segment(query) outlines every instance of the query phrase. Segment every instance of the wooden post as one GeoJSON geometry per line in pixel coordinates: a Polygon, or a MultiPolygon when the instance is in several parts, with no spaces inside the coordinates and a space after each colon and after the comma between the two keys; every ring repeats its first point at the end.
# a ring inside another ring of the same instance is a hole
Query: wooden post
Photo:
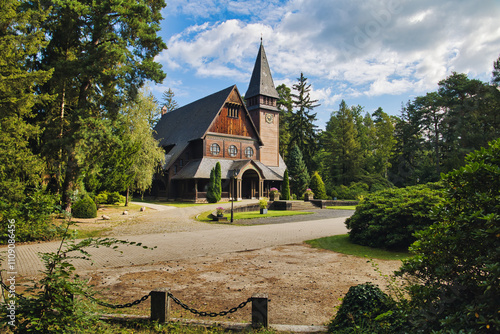
{"type": "Polygon", "coordinates": [[[160,323],[165,323],[169,321],[170,303],[170,299],[168,296],[169,288],[159,288],[151,292],[151,320],[156,320],[160,323]]]}
{"type": "Polygon", "coordinates": [[[268,294],[254,294],[251,299],[252,301],[252,328],[258,328],[262,327],[267,328],[269,324],[268,323],[268,294]]]}

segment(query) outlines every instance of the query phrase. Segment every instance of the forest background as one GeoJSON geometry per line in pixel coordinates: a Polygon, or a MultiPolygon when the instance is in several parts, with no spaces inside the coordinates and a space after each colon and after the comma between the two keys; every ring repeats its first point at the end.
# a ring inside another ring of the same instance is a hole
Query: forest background
{"type": "MultiPolygon", "coordinates": [[[[0,10],[0,108],[0,215],[3,221],[16,219],[20,240],[51,238],[50,217],[54,210],[69,209],[73,203],[87,195],[96,201],[101,193],[145,191],[151,186],[153,176],[163,160],[163,152],[154,137],[153,128],[160,115],[160,103],[144,88],[147,82],[160,83],[166,75],[154,58],[167,47],[158,35],[164,1],[123,1],[119,4],[106,1],[92,6],[82,1],[49,2],[7,0],[0,10]]],[[[440,175],[463,165],[465,155],[499,137],[500,81],[500,58],[494,62],[491,84],[468,78],[466,74],[454,73],[440,82],[438,90],[416,98],[402,106],[400,116],[390,116],[380,108],[372,114],[366,113],[361,105],[349,106],[343,101],[332,114],[323,131],[319,129],[314,110],[319,104],[309,96],[311,86],[302,72],[293,87],[278,85],[280,117],[280,152],[289,167],[291,192],[299,199],[306,190],[313,176],[325,184],[325,192],[314,189],[319,198],[357,199],[368,193],[390,187],[401,187],[440,180],[440,175]]],[[[169,89],[161,102],[170,110],[175,107],[174,92],[169,89]]]]}

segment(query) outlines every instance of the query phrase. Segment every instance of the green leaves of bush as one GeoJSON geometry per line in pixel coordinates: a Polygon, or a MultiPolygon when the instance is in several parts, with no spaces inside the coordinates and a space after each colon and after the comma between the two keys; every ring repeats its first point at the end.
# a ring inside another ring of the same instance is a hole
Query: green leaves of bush
{"type": "Polygon", "coordinates": [[[76,218],[95,218],[97,215],[97,208],[95,202],[87,195],[86,194],[83,198],[75,202],[72,207],[72,215],[76,218]]]}
{"type": "Polygon", "coordinates": [[[432,209],[442,201],[443,191],[439,184],[429,184],[397,189],[388,189],[368,195],[359,204],[354,215],[346,220],[347,229],[350,229],[349,236],[352,242],[366,246],[389,249],[406,249],[416,240],[414,233],[432,225],[436,220],[431,213],[432,209]]]}
{"type": "Polygon", "coordinates": [[[436,331],[478,333],[500,332],[499,302],[500,286],[500,139],[490,143],[490,148],[483,148],[470,154],[466,159],[467,165],[441,177],[447,189],[445,201],[435,210],[440,221],[418,235],[419,241],[412,245],[411,250],[416,254],[414,258],[405,261],[399,273],[402,276],[408,276],[420,283],[412,285],[410,291],[414,323],[425,333],[436,331]]]}

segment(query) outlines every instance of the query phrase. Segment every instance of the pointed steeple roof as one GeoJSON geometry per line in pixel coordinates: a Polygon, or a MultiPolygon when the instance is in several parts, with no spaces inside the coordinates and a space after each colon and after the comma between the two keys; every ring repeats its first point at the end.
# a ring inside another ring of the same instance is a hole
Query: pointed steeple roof
{"type": "Polygon", "coordinates": [[[275,88],[270,69],[267,59],[265,51],[261,40],[260,48],[257,57],[252,74],[249,86],[247,91],[245,95],[245,99],[247,99],[255,96],[262,95],[279,99],[279,96],[275,88]]]}

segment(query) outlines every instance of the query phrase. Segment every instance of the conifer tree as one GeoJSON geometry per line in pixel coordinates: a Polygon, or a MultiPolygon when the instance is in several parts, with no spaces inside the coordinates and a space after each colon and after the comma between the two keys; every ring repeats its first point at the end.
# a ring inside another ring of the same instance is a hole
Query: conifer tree
{"type": "Polygon", "coordinates": [[[308,184],[309,178],[307,167],[303,160],[302,154],[299,147],[295,144],[290,152],[288,167],[290,173],[291,181],[291,191],[295,194],[300,197],[306,189],[308,184]]]}
{"type": "Polygon", "coordinates": [[[217,202],[221,200],[222,190],[221,170],[221,166],[219,162],[217,162],[215,167],[214,180],[214,193],[216,201],[217,202]]]}
{"type": "Polygon", "coordinates": [[[312,191],[314,193],[314,197],[317,199],[326,199],[326,192],[325,185],[321,177],[318,172],[314,172],[311,178],[309,185],[309,187],[312,191]]]}
{"type": "Polygon", "coordinates": [[[215,178],[215,168],[216,167],[212,168],[210,174],[210,178],[209,182],[206,196],[209,203],[215,203],[218,201],[217,200],[215,192],[215,183],[216,185],[215,178]]]}
{"type": "Polygon", "coordinates": [[[43,84],[51,77],[53,70],[42,70],[29,68],[29,59],[43,50],[47,43],[44,40],[44,33],[40,26],[46,17],[47,13],[43,11],[20,11],[21,1],[5,0],[0,7],[0,136],[0,202],[11,204],[18,204],[25,198],[25,191],[28,186],[34,187],[40,184],[44,167],[41,158],[31,150],[29,141],[35,141],[39,136],[40,128],[33,124],[34,113],[32,109],[35,104],[49,101],[50,96],[46,94],[39,94],[35,92],[36,85],[43,84]]]}
{"type": "Polygon", "coordinates": [[[290,115],[289,128],[293,130],[290,139],[290,145],[297,145],[302,153],[305,162],[308,169],[312,169],[313,165],[313,157],[317,150],[318,144],[317,127],[314,123],[316,120],[316,113],[312,113],[313,109],[319,106],[318,101],[316,100],[312,100],[310,96],[311,84],[307,84],[307,79],[302,72],[297,84],[293,85],[293,89],[296,93],[291,94],[293,104],[295,111],[290,115]]]}
{"type": "Polygon", "coordinates": [[[290,189],[289,176],[288,169],[286,169],[284,173],[283,180],[283,185],[281,193],[281,196],[283,200],[290,200],[290,189]]]}
{"type": "Polygon", "coordinates": [[[164,0],[126,0],[117,2],[109,0],[95,1],[71,0],[65,1],[25,2],[27,6],[33,6],[33,10],[48,10],[49,14],[43,25],[49,44],[37,58],[38,62],[33,66],[40,68],[54,68],[54,74],[47,83],[38,87],[40,92],[57,95],[57,98],[43,105],[38,105],[38,116],[44,128],[40,149],[50,168],[49,172],[63,197],[63,203],[66,209],[70,209],[73,191],[77,188],[79,178],[91,168],[95,158],[93,154],[101,154],[101,149],[109,144],[106,140],[109,130],[109,122],[116,119],[122,104],[134,99],[140,89],[147,80],[161,82],[165,76],[160,64],[155,62],[155,58],[166,46],[157,33],[160,29],[161,10],[165,5],[164,0]]]}

